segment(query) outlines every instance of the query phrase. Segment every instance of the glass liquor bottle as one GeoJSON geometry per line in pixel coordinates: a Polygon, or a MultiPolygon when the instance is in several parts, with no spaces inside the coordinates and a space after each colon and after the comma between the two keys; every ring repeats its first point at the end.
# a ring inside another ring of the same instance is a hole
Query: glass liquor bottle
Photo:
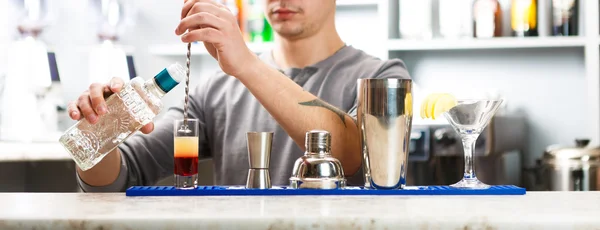
{"type": "Polygon", "coordinates": [[[264,27],[262,33],[263,42],[270,42],[274,41],[273,30],[265,16],[263,14],[264,27]]]}
{"type": "Polygon", "coordinates": [[[473,7],[473,0],[439,0],[438,6],[439,22],[439,32],[442,37],[451,39],[458,38],[465,38],[472,37],[473,33],[473,17],[472,13],[473,7]]]}
{"type": "Polygon", "coordinates": [[[250,42],[256,43],[267,42],[272,40],[271,28],[268,22],[265,17],[263,8],[265,3],[264,0],[249,0],[247,5],[248,9],[247,20],[247,28],[250,38],[250,42]]]}
{"type": "Polygon", "coordinates": [[[498,0],[476,0],[473,7],[474,25],[474,37],[479,38],[487,38],[498,37],[502,36],[502,11],[501,6],[498,0]]]}
{"type": "Polygon", "coordinates": [[[399,31],[401,39],[408,39],[425,40],[433,38],[432,23],[432,0],[399,0],[399,31]]]}
{"type": "Polygon", "coordinates": [[[579,19],[579,0],[551,0],[552,14],[552,36],[577,36],[579,33],[578,29],[579,19]]]}
{"type": "Polygon", "coordinates": [[[511,9],[511,27],[513,35],[518,37],[533,36],[538,36],[537,19],[538,10],[537,9],[537,0],[512,0],[511,9]]]}
{"type": "Polygon", "coordinates": [[[185,76],[185,70],[180,64],[176,63],[164,69],[153,78],[145,80],[140,77],[134,78],[122,88],[120,92],[109,96],[106,101],[108,112],[100,117],[94,125],[90,123],[84,118],[71,127],[60,137],[59,141],[69,153],[79,167],[84,171],[89,169],[101,161],[101,159],[143,126],[151,122],[161,110],[163,105],[161,99],[164,95],[174,88],[185,76]]]}

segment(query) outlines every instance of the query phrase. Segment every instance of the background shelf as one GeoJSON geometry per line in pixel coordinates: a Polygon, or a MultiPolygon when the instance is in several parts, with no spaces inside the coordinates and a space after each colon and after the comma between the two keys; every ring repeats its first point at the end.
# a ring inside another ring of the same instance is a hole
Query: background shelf
{"type": "Polygon", "coordinates": [[[502,38],[480,39],[458,39],[454,40],[442,39],[437,39],[422,41],[414,40],[392,39],[388,40],[388,49],[391,51],[407,51],[430,50],[450,50],[473,49],[494,49],[517,48],[532,48],[575,47],[584,47],[586,43],[585,37],[532,37],[528,38],[500,37],[502,38]]]}
{"type": "MultiPolygon", "coordinates": [[[[494,49],[509,49],[532,48],[553,48],[576,47],[584,47],[587,40],[583,37],[535,37],[527,38],[501,37],[503,38],[479,39],[459,39],[451,40],[447,39],[415,40],[393,39],[387,40],[387,49],[390,51],[415,51],[448,50],[494,49]]],[[[183,55],[187,52],[185,44],[166,44],[164,45],[156,45],[150,46],[149,50],[150,54],[168,56],[183,55]]],[[[269,50],[273,45],[273,43],[248,43],[249,48],[256,53],[260,53],[269,50]]],[[[192,48],[192,55],[210,55],[201,43],[195,43],[192,48]]],[[[600,46],[600,38],[598,41],[600,46]]]]}

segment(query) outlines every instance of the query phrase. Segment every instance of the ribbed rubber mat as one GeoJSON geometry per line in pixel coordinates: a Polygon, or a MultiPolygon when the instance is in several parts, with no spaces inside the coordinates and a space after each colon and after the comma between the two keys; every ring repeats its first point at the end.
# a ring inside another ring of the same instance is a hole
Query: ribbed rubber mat
{"type": "Polygon", "coordinates": [[[404,189],[390,190],[378,190],[361,187],[346,187],[342,189],[323,190],[319,189],[294,189],[286,187],[274,187],[270,189],[247,189],[241,186],[200,186],[194,189],[184,190],[179,190],[172,186],[133,186],[126,190],[126,196],[285,196],[308,195],[338,195],[336,196],[350,195],[354,196],[359,195],[396,195],[400,196],[405,195],[522,195],[526,194],[526,189],[512,185],[495,185],[488,189],[479,190],[459,189],[452,188],[448,186],[409,186],[404,189]]]}

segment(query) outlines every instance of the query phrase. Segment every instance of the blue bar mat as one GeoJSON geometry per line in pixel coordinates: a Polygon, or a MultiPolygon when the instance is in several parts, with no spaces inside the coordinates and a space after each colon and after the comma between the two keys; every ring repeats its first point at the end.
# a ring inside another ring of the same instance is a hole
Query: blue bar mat
{"type": "Polygon", "coordinates": [[[224,186],[200,186],[195,189],[183,190],[176,189],[172,186],[133,186],[126,190],[126,196],[285,196],[308,195],[354,195],[352,196],[361,195],[522,195],[526,194],[526,189],[512,185],[497,185],[485,190],[477,190],[455,189],[448,186],[408,186],[404,189],[392,190],[379,190],[369,189],[362,187],[346,187],[342,189],[325,190],[315,189],[294,189],[286,187],[274,187],[270,189],[247,189],[242,186],[234,186],[230,187],[224,186]]]}

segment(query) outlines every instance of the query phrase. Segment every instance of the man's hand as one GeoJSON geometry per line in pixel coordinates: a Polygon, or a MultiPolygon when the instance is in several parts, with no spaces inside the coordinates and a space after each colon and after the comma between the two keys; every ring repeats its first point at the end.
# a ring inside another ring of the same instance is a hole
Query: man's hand
{"type": "MultiPolygon", "coordinates": [[[[124,84],[123,80],[115,77],[111,79],[109,84],[94,83],[90,85],[89,90],[87,90],[81,94],[77,101],[69,102],[68,109],[69,116],[74,120],[78,120],[85,118],[89,123],[94,124],[98,121],[100,116],[104,115],[109,112],[106,103],[105,98],[111,95],[111,94],[120,92],[124,84]]],[[[140,131],[147,134],[153,131],[154,127],[153,123],[150,123],[142,127],[140,131]]]]}
{"type": "Polygon", "coordinates": [[[236,18],[226,6],[209,0],[187,0],[184,4],[181,14],[181,21],[175,31],[176,35],[183,35],[180,39],[184,42],[189,43],[196,41],[202,41],[210,54],[218,61],[221,68],[224,72],[232,76],[236,77],[245,72],[255,64],[259,60],[255,54],[247,47],[240,30],[236,18]]]}

